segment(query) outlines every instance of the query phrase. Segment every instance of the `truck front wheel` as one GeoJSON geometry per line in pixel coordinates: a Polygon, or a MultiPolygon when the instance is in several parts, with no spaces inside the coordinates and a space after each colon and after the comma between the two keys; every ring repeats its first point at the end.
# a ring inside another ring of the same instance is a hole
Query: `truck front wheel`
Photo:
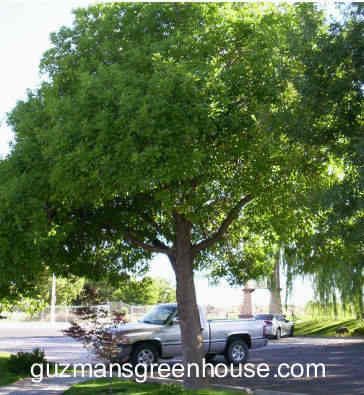
{"type": "Polygon", "coordinates": [[[244,363],[248,360],[249,350],[247,345],[245,341],[241,339],[236,339],[231,341],[230,341],[226,350],[225,354],[225,358],[229,364],[230,363],[231,363],[235,365],[239,364],[244,363]]]}
{"type": "Polygon", "coordinates": [[[135,366],[139,364],[141,365],[150,366],[150,365],[158,362],[159,354],[157,348],[154,344],[148,343],[140,343],[135,346],[132,351],[131,355],[130,360],[133,366],[135,366]]]}

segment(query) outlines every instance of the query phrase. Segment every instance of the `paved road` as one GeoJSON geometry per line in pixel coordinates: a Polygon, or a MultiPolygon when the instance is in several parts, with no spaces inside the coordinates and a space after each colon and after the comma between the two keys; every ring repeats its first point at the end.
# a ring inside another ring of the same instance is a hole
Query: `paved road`
{"type": "MultiPolygon", "coordinates": [[[[348,339],[336,338],[332,339],[312,338],[297,338],[282,339],[278,342],[272,340],[267,347],[251,351],[250,362],[256,364],[264,362],[268,364],[273,374],[268,378],[243,379],[239,378],[219,379],[221,383],[240,386],[316,395],[364,395],[364,339],[348,339]],[[280,363],[299,363],[303,364],[310,363],[324,363],[326,367],[326,377],[318,378],[289,378],[281,379],[272,377],[280,363]]],[[[0,324],[0,351],[15,352],[21,350],[30,350],[37,346],[43,348],[48,359],[60,362],[86,362],[92,360],[92,356],[84,350],[81,344],[68,337],[63,336],[61,330],[63,325],[51,328],[46,325],[34,324],[23,324],[19,326],[0,324]]]]}
{"type": "Polygon", "coordinates": [[[271,389],[271,390],[302,393],[316,395],[364,395],[364,340],[358,339],[332,339],[310,338],[286,338],[279,341],[272,341],[266,349],[255,350],[251,354],[250,362],[256,363],[267,362],[272,371],[276,372],[277,366],[281,363],[299,363],[303,364],[310,363],[324,363],[326,367],[326,378],[290,378],[282,379],[271,377],[264,379],[230,379],[229,384],[241,385],[253,388],[271,389]]]}
{"type": "Polygon", "coordinates": [[[47,323],[41,322],[3,322],[0,322],[0,352],[7,352],[14,353],[20,351],[30,351],[37,347],[45,350],[46,358],[50,361],[56,361],[60,363],[65,363],[88,362],[93,360],[93,356],[87,351],[83,347],[81,343],[76,341],[69,337],[63,336],[62,330],[70,325],[66,323],[58,323],[52,326],[47,323]]]}

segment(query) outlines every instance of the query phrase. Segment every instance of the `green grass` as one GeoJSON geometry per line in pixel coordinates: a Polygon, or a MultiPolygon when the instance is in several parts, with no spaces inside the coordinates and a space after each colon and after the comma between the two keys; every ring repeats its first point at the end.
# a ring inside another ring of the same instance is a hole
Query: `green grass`
{"type": "Polygon", "coordinates": [[[110,386],[112,389],[112,394],[115,395],[172,395],[242,395],[246,394],[240,391],[218,390],[207,389],[192,391],[183,390],[181,386],[173,384],[172,385],[168,384],[146,383],[140,384],[134,382],[116,379],[111,380],[109,379],[97,379],[75,385],[64,393],[66,395],[100,395],[104,394],[106,395],[110,394],[110,386]]]}
{"type": "Polygon", "coordinates": [[[8,359],[9,361],[10,354],[6,353],[0,353],[0,386],[3,386],[14,382],[20,379],[21,378],[19,375],[12,373],[8,370],[8,359]]]}
{"type": "Polygon", "coordinates": [[[309,320],[295,323],[295,335],[300,336],[307,336],[311,335],[320,336],[336,336],[336,329],[342,327],[348,328],[349,332],[349,337],[353,330],[359,327],[363,327],[363,321],[358,320],[354,319],[348,319],[344,320],[309,320]]]}

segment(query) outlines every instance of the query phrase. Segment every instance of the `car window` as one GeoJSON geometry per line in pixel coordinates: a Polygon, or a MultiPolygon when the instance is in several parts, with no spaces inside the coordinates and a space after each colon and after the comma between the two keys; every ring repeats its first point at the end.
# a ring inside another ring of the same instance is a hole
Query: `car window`
{"type": "Polygon", "coordinates": [[[255,319],[258,320],[271,320],[273,319],[273,315],[269,314],[257,314],[256,316],[255,314],[255,319]]]}
{"type": "Polygon", "coordinates": [[[152,324],[162,325],[166,324],[171,317],[176,313],[176,306],[170,305],[157,305],[142,318],[141,322],[152,324]]]}

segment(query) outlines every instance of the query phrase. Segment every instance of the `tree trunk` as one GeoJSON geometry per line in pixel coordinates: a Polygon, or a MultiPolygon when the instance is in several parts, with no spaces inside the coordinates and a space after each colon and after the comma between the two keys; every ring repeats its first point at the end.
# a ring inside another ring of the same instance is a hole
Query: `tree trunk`
{"type": "Polygon", "coordinates": [[[357,309],[356,318],[360,320],[364,319],[364,315],[363,296],[363,280],[361,276],[360,277],[358,280],[357,293],[357,309]]]}
{"type": "Polygon", "coordinates": [[[281,292],[280,279],[280,256],[281,252],[279,249],[277,256],[274,269],[270,279],[270,291],[271,295],[270,298],[269,313],[274,314],[282,314],[281,292]]]}
{"type": "MultiPolygon", "coordinates": [[[[194,282],[193,265],[194,256],[192,252],[191,235],[191,223],[182,215],[175,213],[175,222],[176,236],[174,248],[175,252],[174,256],[170,258],[176,277],[176,294],[180,324],[182,341],[183,361],[186,368],[187,363],[197,363],[200,367],[204,356],[203,342],[200,317],[197,302],[194,282]]],[[[190,378],[185,375],[184,382],[186,387],[193,388],[197,388],[203,386],[205,380],[194,374],[190,378]]],[[[192,373],[195,373],[195,369],[191,369],[192,373]]]]}
{"type": "Polygon", "coordinates": [[[334,288],[333,295],[333,305],[334,317],[336,321],[338,319],[338,315],[337,300],[336,295],[336,291],[334,288]]]}

